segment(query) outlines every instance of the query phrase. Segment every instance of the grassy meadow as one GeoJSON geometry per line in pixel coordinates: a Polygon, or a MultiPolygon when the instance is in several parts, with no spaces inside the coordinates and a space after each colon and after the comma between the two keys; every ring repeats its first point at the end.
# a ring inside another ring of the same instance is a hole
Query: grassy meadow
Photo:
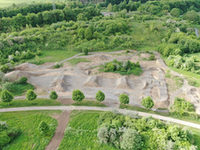
{"type": "Polygon", "coordinates": [[[108,145],[101,144],[98,142],[97,133],[97,123],[99,116],[101,113],[102,112],[92,111],[73,111],[70,117],[70,121],[67,128],[65,132],[65,136],[64,137],[59,148],[59,150],[81,150],[79,149],[86,150],[84,149],[91,150],[97,149],[100,150],[113,150],[117,149],[113,147],[108,145]]]}
{"type": "Polygon", "coordinates": [[[0,118],[1,121],[6,121],[9,127],[10,126],[11,126],[15,128],[19,128],[21,130],[21,134],[12,142],[4,148],[2,149],[5,150],[44,150],[46,146],[50,141],[52,137],[54,134],[57,124],[57,123],[56,119],[55,119],[50,116],[54,114],[61,113],[58,111],[30,111],[26,112],[17,112],[1,113],[0,118]],[[39,133],[38,128],[39,125],[41,121],[44,121],[49,124],[50,128],[49,136],[44,136],[39,133]]]}

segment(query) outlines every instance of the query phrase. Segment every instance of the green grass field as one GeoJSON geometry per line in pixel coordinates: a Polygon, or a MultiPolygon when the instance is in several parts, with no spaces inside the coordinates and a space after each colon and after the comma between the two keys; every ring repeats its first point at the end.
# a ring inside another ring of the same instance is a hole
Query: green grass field
{"type": "Polygon", "coordinates": [[[0,0],[0,8],[3,8],[11,6],[14,4],[18,5],[19,4],[30,3],[34,3],[37,2],[35,3],[39,2],[41,3],[41,2],[45,3],[46,2],[65,2],[68,0],[0,0]]]}
{"type": "Polygon", "coordinates": [[[47,62],[58,62],[71,57],[79,53],[75,51],[63,50],[43,50],[42,53],[42,55],[37,58],[35,58],[31,60],[29,60],[29,62],[37,64],[41,64],[47,62]]]}
{"type": "Polygon", "coordinates": [[[50,141],[52,137],[53,136],[57,125],[57,121],[51,117],[49,116],[57,113],[61,113],[58,111],[34,111],[31,111],[27,112],[15,112],[5,113],[1,113],[0,118],[1,121],[6,121],[9,126],[13,127],[18,128],[21,130],[21,134],[12,142],[6,147],[2,150],[44,150],[46,146],[50,141]],[[39,125],[41,121],[44,121],[49,124],[50,128],[49,136],[44,136],[39,133],[38,128],[39,125]]]}
{"type": "Polygon", "coordinates": [[[4,108],[19,107],[34,106],[57,106],[61,105],[61,103],[55,100],[45,99],[37,99],[32,101],[24,100],[14,100],[10,103],[8,103],[0,102],[0,108],[4,108]]]}
{"type": "Polygon", "coordinates": [[[59,148],[59,150],[115,150],[115,148],[111,146],[103,144],[101,144],[98,142],[97,133],[97,123],[99,116],[101,112],[93,111],[73,111],[70,117],[71,118],[67,128],[65,132],[65,135],[63,139],[59,148]]]}

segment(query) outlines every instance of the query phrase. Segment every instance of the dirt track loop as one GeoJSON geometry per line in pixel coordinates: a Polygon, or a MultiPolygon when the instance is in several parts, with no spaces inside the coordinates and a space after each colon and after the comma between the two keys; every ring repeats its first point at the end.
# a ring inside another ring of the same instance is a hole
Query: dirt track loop
{"type": "Polygon", "coordinates": [[[136,114],[140,116],[147,117],[154,117],[152,118],[163,120],[168,122],[175,123],[190,127],[195,128],[200,130],[200,124],[193,123],[176,119],[168,117],[158,115],[154,114],[152,114],[141,112],[130,110],[116,108],[108,107],[97,107],[79,106],[47,106],[43,107],[26,107],[10,108],[0,109],[0,112],[6,112],[23,111],[40,110],[63,110],[67,111],[78,110],[88,110],[105,111],[118,112],[125,115],[136,115],[136,114]]]}
{"type": "Polygon", "coordinates": [[[65,111],[59,116],[58,121],[58,125],[56,129],[56,131],[52,139],[46,148],[46,150],[56,150],[59,146],[64,136],[65,129],[69,121],[70,113],[70,111],[65,111]]]}

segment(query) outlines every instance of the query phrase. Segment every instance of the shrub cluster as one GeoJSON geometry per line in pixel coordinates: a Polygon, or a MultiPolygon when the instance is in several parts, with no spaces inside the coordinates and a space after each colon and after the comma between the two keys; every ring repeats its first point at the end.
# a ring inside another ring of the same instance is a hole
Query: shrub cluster
{"type": "Polygon", "coordinates": [[[131,75],[129,74],[140,75],[142,72],[142,70],[140,66],[139,62],[135,63],[129,61],[123,62],[118,61],[116,60],[111,61],[113,62],[106,63],[103,67],[104,72],[114,72],[119,73],[123,75],[131,75]]]}
{"type": "Polygon", "coordinates": [[[166,62],[167,64],[168,65],[175,68],[187,71],[190,71],[194,73],[200,74],[200,66],[198,65],[199,61],[195,56],[191,57],[183,56],[175,55],[177,56],[172,55],[170,56],[169,56],[166,62]]]}
{"type": "Polygon", "coordinates": [[[18,136],[20,135],[21,131],[19,129],[13,128],[9,126],[8,126],[6,122],[0,121],[0,149],[3,149],[3,147],[10,143],[12,141],[18,136]]]}
{"type": "Polygon", "coordinates": [[[124,116],[107,112],[102,114],[99,119],[99,126],[97,135],[100,142],[106,144],[112,145],[119,149],[129,150],[152,149],[172,149],[176,150],[181,149],[192,149],[192,148],[196,149],[196,146],[193,145],[192,134],[188,130],[182,129],[179,127],[174,125],[166,124],[160,120],[156,120],[152,118],[136,118],[134,119],[127,116],[124,116]]]}
{"type": "Polygon", "coordinates": [[[182,115],[196,111],[195,110],[195,108],[193,104],[188,101],[187,101],[183,98],[177,98],[174,100],[174,104],[170,107],[172,108],[170,108],[171,112],[175,112],[176,113],[182,115]]]}
{"type": "Polygon", "coordinates": [[[142,104],[145,108],[150,109],[154,106],[154,103],[151,97],[147,97],[143,99],[142,100],[142,104]]]}

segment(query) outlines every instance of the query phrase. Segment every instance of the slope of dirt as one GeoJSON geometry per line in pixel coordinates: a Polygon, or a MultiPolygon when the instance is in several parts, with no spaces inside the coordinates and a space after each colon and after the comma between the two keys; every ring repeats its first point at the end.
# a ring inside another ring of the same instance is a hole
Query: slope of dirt
{"type": "Polygon", "coordinates": [[[58,119],[58,125],[56,129],[56,131],[52,139],[46,148],[46,150],[54,150],[58,149],[59,146],[64,136],[65,129],[69,121],[70,113],[70,111],[65,111],[58,117],[57,121],[58,119]]]}

